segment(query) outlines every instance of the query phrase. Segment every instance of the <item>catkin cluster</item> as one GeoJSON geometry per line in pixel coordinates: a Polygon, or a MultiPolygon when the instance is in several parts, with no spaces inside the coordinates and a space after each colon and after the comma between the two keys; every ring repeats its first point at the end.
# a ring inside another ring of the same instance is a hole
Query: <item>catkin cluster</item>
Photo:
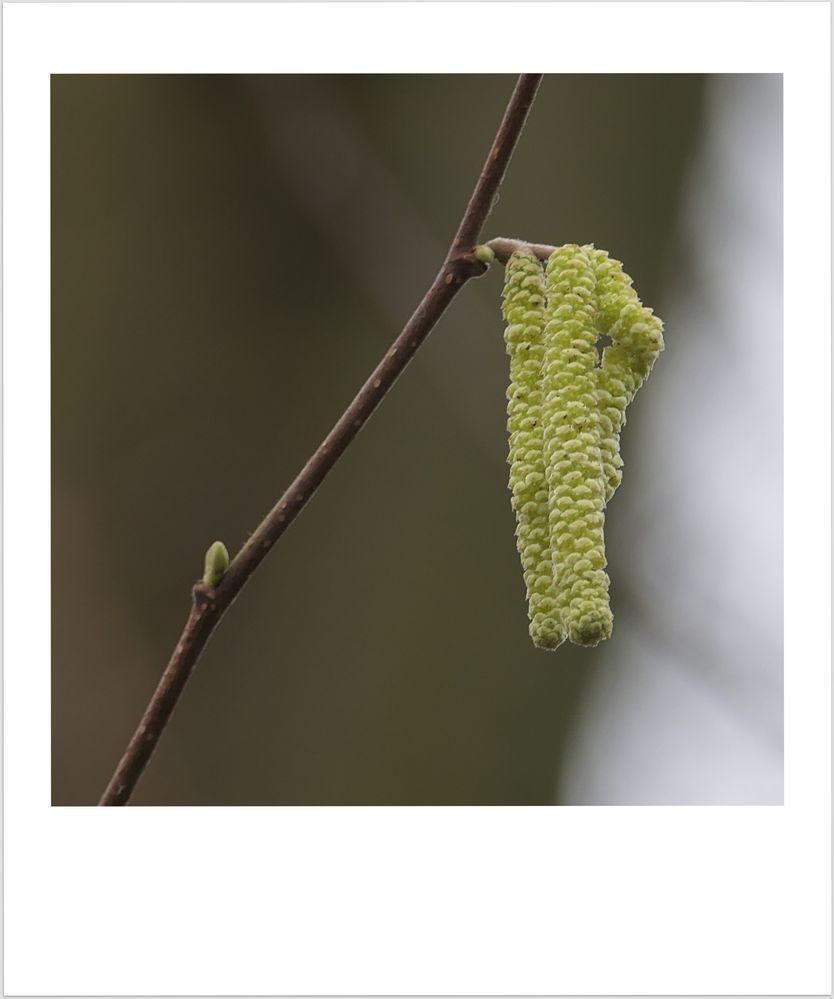
{"type": "Polygon", "coordinates": [[[567,638],[579,645],[594,646],[611,635],[612,625],[603,531],[605,507],[621,481],[620,437],[627,407],[649,373],[663,345],[661,321],[640,302],[620,264],[592,246],[567,245],[554,251],[544,267],[531,250],[514,252],[507,262],[504,292],[505,341],[510,360],[508,411],[510,487],[517,525],[516,537],[526,583],[531,637],[536,647],[554,649],[567,638]],[[596,344],[601,333],[613,341],[599,356],[596,344]]]}

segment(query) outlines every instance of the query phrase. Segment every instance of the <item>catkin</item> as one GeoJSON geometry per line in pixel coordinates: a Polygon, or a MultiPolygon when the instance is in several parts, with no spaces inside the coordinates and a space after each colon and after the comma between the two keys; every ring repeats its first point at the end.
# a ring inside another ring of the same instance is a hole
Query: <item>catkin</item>
{"type": "Polygon", "coordinates": [[[597,400],[600,417],[601,436],[600,443],[606,487],[605,502],[609,501],[621,481],[620,433],[626,421],[626,409],[647,377],[663,347],[662,323],[651,310],[642,305],[632,285],[632,279],[624,273],[620,262],[609,257],[607,252],[587,247],[597,283],[597,310],[595,321],[597,330],[611,337],[612,345],[604,348],[597,376],[597,400]]]}
{"type": "Polygon", "coordinates": [[[545,467],[548,484],[550,539],[556,574],[556,599],[569,639],[578,645],[593,646],[610,636],[613,623],[609,603],[603,530],[605,497],[597,391],[596,352],[597,333],[594,323],[597,311],[596,281],[588,250],[571,243],[555,251],[547,262],[545,352],[542,374],[545,467]]]}
{"type": "Polygon", "coordinates": [[[516,541],[522,564],[527,592],[530,637],[537,648],[554,649],[564,641],[565,634],[557,606],[548,514],[548,486],[545,473],[544,442],[542,424],[542,379],[545,290],[542,263],[531,253],[517,252],[512,254],[507,263],[503,302],[506,347],[510,360],[510,378],[507,414],[508,420],[510,477],[509,482],[516,519],[516,541]]]}
{"type": "Polygon", "coordinates": [[[575,645],[594,646],[611,635],[613,628],[604,542],[605,507],[621,482],[620,434],[625,423],[626,408],[647,377],[663,347],[662,322],[641,303],[620,263],[594,247],[569,244],[554,251],[544,268],[531,249],[514,252],[507,263],[504,293],[505,341],[510,360],[508,403],[510,486],[517,523],[516,536],[526,582],[531,636],[538,648],[556,649],[567,636],[575,645]],[[599,333],[612,339],[599,358],[597,349],[599,333]]]}

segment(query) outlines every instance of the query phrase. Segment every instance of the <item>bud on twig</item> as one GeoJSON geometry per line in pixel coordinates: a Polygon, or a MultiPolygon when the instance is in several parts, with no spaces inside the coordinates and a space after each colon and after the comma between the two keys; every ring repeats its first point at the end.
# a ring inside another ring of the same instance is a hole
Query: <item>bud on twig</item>
{"type": "Polygon", "coordinates": [[[229,555],[225,546],[221,541],[216,541],[207,550],[205,558],[205,568],[202,582],[205,586],[213,589],[221,580],[229,565],[229,555]]]}

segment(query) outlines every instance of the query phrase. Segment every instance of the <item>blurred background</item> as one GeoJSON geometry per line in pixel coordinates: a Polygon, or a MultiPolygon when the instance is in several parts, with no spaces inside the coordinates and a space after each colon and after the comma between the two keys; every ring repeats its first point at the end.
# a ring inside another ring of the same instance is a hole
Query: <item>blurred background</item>
{"type": "MultiPolygon", "coordinates": [[[[508,373],[500,316],[501,266],[463,290],[388,397],[230,610],[204,654],[132,802],[137,805],[377,804],[770,804],[782,802],[781,80],[777,76],[546,76],[483,238],[504,235],[551,243],[593,242],[624,262],[642,299],[665,320],[666,351],[627,415],[624,482],[608,509],[606,531],[615,626],[613,639],[593,651],[565,645],[553,654],[532,648],[507,486],[505,396],[508,373]]],[[[52,593],[52,801],[61,805],[94,805],[132,733],[183,626],[206,546],[219,537],[234,553],[301,467],[403,325],[440,266],[511,91],[513,76],[52,76],[52,593]]]]}

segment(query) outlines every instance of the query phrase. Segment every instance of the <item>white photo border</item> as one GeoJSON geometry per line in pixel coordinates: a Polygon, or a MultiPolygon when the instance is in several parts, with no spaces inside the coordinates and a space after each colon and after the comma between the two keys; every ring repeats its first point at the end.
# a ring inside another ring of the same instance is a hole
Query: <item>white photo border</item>
{"type": "Polygon", "coordinates": [[[8,4],[4,5],[4,561],[5,991],[19,995],[827,994],[831,991],[830,382],[830,7],[828,3],[167,3],[8,4]],[[50,597],[50,280],[49,98],[51,73],[509,73],[782,72],[785,116],[785,805],[768,807],[424,808],[52,808],[50,804],[50,632],[43,624],[50,597]]]}

